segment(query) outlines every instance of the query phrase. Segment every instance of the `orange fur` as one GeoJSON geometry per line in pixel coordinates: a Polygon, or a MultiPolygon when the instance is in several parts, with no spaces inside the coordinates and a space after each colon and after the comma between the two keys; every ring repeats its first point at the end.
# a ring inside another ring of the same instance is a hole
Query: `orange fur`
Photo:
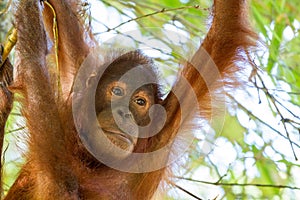
{"type": "MultiPolygon", "coordinates": [[[[59,32],[58,39],[58,59],[62,89],[62,93],[55,93],[55,87],[51,83],[49,70],[46,66],[46,54],[54,55],[55,49],[48,49],[47,44],[46,31],[52,43],[54,37],[52,32],[53,14],[49,8],[45,6],[42,17],[38,2],[34,0],[21,0],[16,11],[16,24],[18,31],[17,51],[20,61],[17,67],[17,78],[15,82],[16,91],[22,95],[23,113],[25,117],[29,132],[29,150],[26,163],[23,167],[18,178],[8,193],[5,199],[46,199],[151,199],[160,184],[165,178],[165,168],[156,171],[144,173],[130,173],[118,171],[101,164],[90,155],[80,141],[74,125],[71,106],[73,82],[81,63],[89,52],[91,38],[85,38],[90,35],[84,28],[82,21],[77,15],[78,8],[76,1],[58,0],[48,0],[53,6],[56,12],[59,32]]],[[[191,124],[195,116],[210,117],[211,107],[210,99],[223,84],[238,85],[234,81],[236,72],[241,71],[235,62],[243,60],[243,52],[247,52],[255,43],[256,36],[252,31],[248,22],[247,11],[247,5],[245,0],[214,0],[213,21],[207,36],[200,47],[191,60],[184,67],[173,88],[174,91],[180,91],[180,95],[176,97],[172,91],[161,103],[167,111],[167,122],[161,132],[149,140],[144,151],[148,152],[156,150],[166,145],[177,135],[180,128],[185,126],[191,128],[191,124]],[[194,105],[190,105],[191,93],[194,93],[199,104],[200,113],[193,112],[186,114],[181,111],[193,109],[194,105]],[[186,90],[183,78],[188,80],[193,90],[186,90]],[[211,72],[213,64],[211,60],[215,63],[218,73],[211,72]]],[[[169,152],[162,156],[162,161],[168,158],[169,152]]]]}
{"type": "MultiPolygon", "coordinates": [[[[11,112],[12,107],[13,103],[13,95],[9,90],[8,88],[11,84],[13,80],[13,68],[9,60],[10,59],[8,59],[2,63],[2,61],[0,58],[1,62],[0,63],[4,65],[0,66],[0,100],[1,98],[0,105],[0,158],[2,158],[3,145],[5,129],[5,125],[10,112],[11,112]]],[[[0,184],[2,184],[2,174],[0,174],[0,184]]]]}

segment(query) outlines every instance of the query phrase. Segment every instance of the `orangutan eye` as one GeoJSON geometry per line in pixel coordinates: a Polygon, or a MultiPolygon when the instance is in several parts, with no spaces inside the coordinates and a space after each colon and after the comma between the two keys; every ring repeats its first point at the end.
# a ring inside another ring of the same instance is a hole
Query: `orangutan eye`
{"type": "Polygon", "coordinates": [[[142,98],[137,98],[137,100],[136,98],[134,102],[140,106],[145,106],[146,104],[146,100],[142,98]]]}
{"type": "Polygon", "coordinates": [[[113,87],[111,91],[113,95],[118,96],[124,96],[124,90],[120,87],[116,87],[118,86],[114,87],[113,87]]]}

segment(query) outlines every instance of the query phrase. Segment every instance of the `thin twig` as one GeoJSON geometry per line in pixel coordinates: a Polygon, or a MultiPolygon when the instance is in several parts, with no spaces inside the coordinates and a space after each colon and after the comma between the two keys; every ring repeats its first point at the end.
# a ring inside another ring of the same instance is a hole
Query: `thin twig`
{"type": "Polygon", "coordinates": [[[281,122],[283,126],[286,133],[287,138],[289,142],[295,159],[297,161],[298,159],[296,154],[295,151],[292,141],[290,137],[289,130],[288,132],[286,124],[284,120],[285,119],[283,115],[278,107],[277,102],[275,98],[273,96],[268,90],[261,76],[258,73],[256,74],[258,78],[259,78],[262,85],[264,89],[261,91],[264,91],[265,95],[270,99],[275,108],[277,112],[281,118],[281,122]]]}
{"type": "Polygon", "coordinates": [[[193,194],[187,190],[178,185],[174,183],[172,183],[172,185],[184,192],[194,198],[198,200],[203,200],[201,198],[193,194]]]}
{"type": "Polygon", "coordinates": [[[211,185],[222,186],[230,186],[228,187],[236,186],[243,187],[252,186],[261,187],[278,188],[284,188],[294,190],[300,190],[300,188],[298,187],[283,185],[264,184],[254,183],[224,183],[219,181],[213,182],[198,180],[193,179],[184,177],[178,177],[178,176],[174,178],[177,178],[183,180],[185,180],[200,183],[211,185]]]}
{"type": "Polygon", "coordinates": [[[0,16],[1,16],[7,12],[12,2],[12,0],[9,0],[9,1],[4,9],[0,11],[0,16]]]}
{"type": "MultiPolygon", "coordinates": [[[[238,107],[245,111],[246,113],[256,119],[269,128],[275,132],[282,137],[286,139],[288,139],[288,137],[284,135],[280,132],[274,128],[266,122],[261,119],[250,111],[235,99],[234,97],[227,93],[226,95],[231,99],[235,101],[237,103],[238,107]]],[[[292,141],[291,141],[293,145],[298,146],[296,147],[300,148],[300,145],[292,141]]]]}
{"type": "MultiPolygon", "coordinates": [[[[194,8],[196,9],[200,9],[200,7],[199,5],[196,5],[192,6],[186,6],[174,8],[166,9],[167,8],[162,8],[161,10],[153,12],[154,13],[145,14],[145,15],[134,18],[132,18],[124,22],[123,22],[116,26],[112,28],[108,28],[108,30],[104,32],[98,33],[99,34],[112,31],[115,30],[120,27],[124,25],[133,21],[135,21],[152,16],[162,13],[170,12],[175,11],[186,9],[194,8]]],[[[203,8],[203,10],[208,10],[208,8],[203,8]]]]}

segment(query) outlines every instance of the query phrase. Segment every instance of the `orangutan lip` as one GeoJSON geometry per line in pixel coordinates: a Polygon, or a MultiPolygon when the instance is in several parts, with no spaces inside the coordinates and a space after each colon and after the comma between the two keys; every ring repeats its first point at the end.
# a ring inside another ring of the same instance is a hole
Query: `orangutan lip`
{"type": "Polygon", "coordinates": [[[123,140],[125,140],[132,144],[134,144],[133,138],[131,137],[127,134],[123,133],[119,131],[109,130],[104,130],[105,133],[111,135],[115,136],[123,140]]]}

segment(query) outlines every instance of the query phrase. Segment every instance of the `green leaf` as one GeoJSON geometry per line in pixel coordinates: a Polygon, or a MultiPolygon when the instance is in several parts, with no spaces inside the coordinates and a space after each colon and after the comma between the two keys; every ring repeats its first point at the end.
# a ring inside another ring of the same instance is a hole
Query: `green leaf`
{"type": "Polygon", "coordinates": [[[246,130],[239,122],[236,116],[232,116],[228,114],[225,116],[225,120],[222,131],[220,135],[228,139],[231,143],[235,143],[235,142],[241,145],[243,145],[244,141],[244,134],[246,131],[246,130]]]}

